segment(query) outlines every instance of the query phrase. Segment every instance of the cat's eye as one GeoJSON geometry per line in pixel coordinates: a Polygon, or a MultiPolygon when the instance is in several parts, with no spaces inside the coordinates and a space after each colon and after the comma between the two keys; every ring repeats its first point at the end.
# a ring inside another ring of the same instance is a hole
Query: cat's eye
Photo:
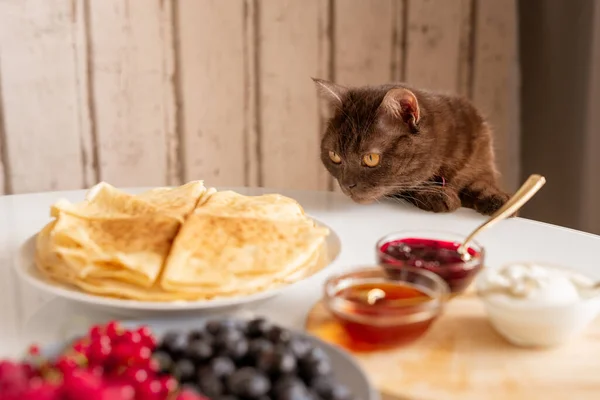
{"type": "Polygon", "coordinates": [[[342,163],[341,162],[341,158],[336,152],[330,151],[329,152],[329,157],[333,163],[338,164],[342,163]]]}
{"type": "Polygon", "coordinates": [[[376,167],[380,162],[380,155],[375,153],[368,153],[370,154],[366,154],[363,158],[363,162],[366,166],[371,167],[376,167]]]}

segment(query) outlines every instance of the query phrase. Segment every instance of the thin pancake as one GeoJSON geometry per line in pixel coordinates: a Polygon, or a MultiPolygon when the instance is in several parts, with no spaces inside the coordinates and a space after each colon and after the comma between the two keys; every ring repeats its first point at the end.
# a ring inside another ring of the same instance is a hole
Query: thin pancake
{"type": "Polygon", "coordinates": [[[245,196],[232,191],[222,191],[214,194],[204,203],[196,209],[195,214],[206,214],[244,218],[257,218],[281,221],[298,220],[307,220],[303,209],[298,202],[290,198],[277,194],[267,194],[259,196],[245,196]]]}
{"type": "Polygon", "coordinates": [[[139,195],[128,194],[104,182],[99,183],[90,189],[84,201],[74,204],[65,199],[61,199],[51,207],[51,216],[56,217],[60,211],[84,218],[99,218],[106,219],[153,214],[158,213],[171,215],[183,221],[188,214],[195,208],[200,198],[205,194],[206,190],[201,181],[193,181],[181,186],[173,188],[158,188],[150,190],[139,195]]]}
{"type": "Polygon", "coordinates": [[[191,290],[210,290],[227,292],[233,290],[246,291],[249,287],[262,286],[278,279],[282,279],[303,267],[311,268],[318,258],[318,252],[328,233],[327,228],[315,227],[307,224],[303,221],[289,221],[283,222],[252,218],[236,218],[202,214],[192,214],[183,225],[174,243],[163,272],[161,284],[166,290],[179,291],[186,287],[191,290]]]}
{"type": "Polygon", "coordinates": [[[179,220],[167,215],[145,215],[127,218],[99,219],[85,219],[61,212],[51,234],[55,253],[65,259],[71,261],[69,266],[77,268],[72,261],[77,259],[82,260],[78,276],[83,278],[89,276],[120,277],[140,280],[139,284],[147,287],[155,281],[161,270],[180,225],[179,220]],[[61,246],[60,243],[75,243],[75,245],[61,246]]]}
{"type": "Polygon", "coordinates": [[[198,202],[206,191],[202,181],[192,181],[181,186],[173,188],[159,188],[150,190],[140,194],[136,197],[149,203],[156,207],[162,212],[172,214],[178,216],[185,217],[194,210],[198,202]]]}
{"type": "Polygon", "coordinates": [[[107,219],[152,214],[159,211],[158,207],[142,199],[130,194],[123,192],[104,182],[101,182],[90,189],[84,201],[74,204],[65,199],[61,199],[51,207],[51,216],[58,217],[59,211],[84,218],[96,218],[107,219]]]}

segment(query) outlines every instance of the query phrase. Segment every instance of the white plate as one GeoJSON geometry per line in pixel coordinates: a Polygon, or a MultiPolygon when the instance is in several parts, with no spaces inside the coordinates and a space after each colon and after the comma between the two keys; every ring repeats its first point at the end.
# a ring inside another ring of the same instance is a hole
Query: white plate
{"type": "Polygon", "coordinates": [[[35,251],[35,235],[31,237],[21,246],[18,259],[15,265],[18,276],[41,291],[70,300],[116,311],[178,312],[185,311],[212,311],[244,305],[271,298],[297,284],[312,278],[322,273],[332,264],[341,252],[341,242],[336,232],[325,224],[313,218],[318,225],[327,227],[331,232],[326,240],[328,262],[323,268],[314,274],[298,281],[287,285],[245,296],[212,300],[190,301],[151,302],[114,298],[90,294],[72,286],[51,281],[38,271],[35,265],[34,257],[35,251]]]}
{"type": "MultiPolygon", "coordinates": [[[[292,330],[294,334],[304,338],[315,346],[323,349],[328,356],[332,365],[333,371],[337,381],[349,388],[357,400],[380,400],[380,395],[370,382],[367,376],[356,361],[345,351],[337,347],[331,345],[315,337],[306,333],[292,330]]],[[[172,318],[148,320],[130,321],[123,321],[123,326],[130,329],[144,325],[150,327],[156,337],[161,337],[166,333],[173,330],[182,331],[187,331],[197,328],[206,322],[209,318],[172,318]]],[[[42,355],[47,358],[55,358],[73,339],[47,346],[42,347],[42,355]]]]}

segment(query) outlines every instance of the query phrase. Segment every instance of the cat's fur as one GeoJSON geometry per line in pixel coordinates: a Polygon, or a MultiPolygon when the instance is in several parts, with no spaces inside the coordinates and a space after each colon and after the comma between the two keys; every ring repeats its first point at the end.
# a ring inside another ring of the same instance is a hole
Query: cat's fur
{"type": "Polygon", "coordinates": [[[357,202],[367,203],[386,197],[402,198],[425,210],[436,212],[450,212],[462,206],[472,208],[483,214],[492,214],[510,198],[498,185],[498,173],[495,167],[491,129],[482,116],[467,99],[411,88],[403,84],[391,84],[378,86],[350,88],[319,79],[314,79],[320,93],[331,105],[332,114],[321,142],[321,159],[326,168],[338,182],[343,192],[357,202]],[[361,159],[368,153],[380,153],[380,164],[375,167],[367,167],[361,159]],[[335,164],[330,158],[330,150],[340,156],[342,162],[335,164]]]}

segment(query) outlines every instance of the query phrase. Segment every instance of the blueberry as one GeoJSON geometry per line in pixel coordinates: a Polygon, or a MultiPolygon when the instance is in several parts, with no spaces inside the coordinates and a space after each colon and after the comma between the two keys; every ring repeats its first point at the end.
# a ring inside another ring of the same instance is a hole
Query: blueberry
{"type": "Polygon", "coordinates": [[[216,357],[211,360],[207,367],[210,373],[218,378],[222,378],[230,376],[236,369],[234,362],[230,359],[225,357],[216,357]]]}
{"type": "Polygon", "coordinates": [[[329,362],[329,358],[327,354],[322,348],[318,347],[313,347],[311,348],[310,348],[302,359],[311,362],[317,361],[321,360],[329,362]]]}
{"type": "Polygon", "coordinates": [[[272,325],[267,321],[263,318],[257,318],[248,322],[246,330],[247,336],[251,338],[265,337],[270,330],[272,325]]]}
{"type": "Polygon", "coordinates": [[[251,362],[252,363],[256,363],[257,359],[264,353],[268,352],[272,352],[274,349],[274,345],[268,340],[264,338],[258,338],[250,341],[249,346],[248,352],[248,356],[251,362]]]}
{"type": "Polygon", "coordinates": [[[188,335],[187,337],[189,343],[200,340],[204,340],[211,336],[209,334],[205,329],[200,328],[192,330],[188,335]]]}
{"type": "Polygon", "coordinates": [[[271,384],[269,380],[266,376],[256,369],[251,367],[244,367],[233,373],[227,380],[227,389],[233,394],[240,397],[247,398],[256,399],[267,394],[271,388],[271,384]]]}
{"type": "Polygon", "coordinates": [[[325,400],[347,400],[351,398],[351,392],[346,386],[339,383],[333,380],[331,376],[319,376],[312,380],[311,385],[311,389],[313,389],[319,397],[325,400]]]}
{"type": "Polygon", "coordinates": [[[163,351],[156,351],[152,356],[152,358],[156,361],[158,365],[158,369],[159,373],[163,373],[161,374],[167,373],[171,370],[173,363],[173,361],[171,357],[167,352],[163,351]]]}
{"type": "Polygon", "coordinates": [[[183,334],[176,332],[170,332],[164,336],[163,340],[159,346],[159,349],[165,351],[170,354],[173,359],[177,359],[184,355],[185,351],[187,347],[187,338],[183,334]]]}
{"type": "Polygon", "coordinates": [[[230,357],[236,360],[243,358],[246,354],[248,350],[248,344],[247,340],[243,337],[240,331],[226,331],[219,335],[215,340],[215,346],[218,353],[225,356],[230,357]]]}
{"type": "Polygon", "coordinates": [[[224,395],[219,397],[218,397],[213,400],[238,400],[238,397],[231,395],[224,395]]]}
{"type": "Polygon", "coordinates": [[[248,341],[244,338],[236,341],[231,341],[226,344],[228,345],[221,350],[226,355],[230,357],[234,360],[239,361],[243,359],[247,355],[249,346],[248,341]]]}
{"type": "Polygon", "coordinates": [[[277,378],[273,385],[273,391],[272,389],[273,394],[278,394],[278,392],[289,386],[299,385],[300,386],[305,386],[304,382],[297,377],[292,375],[288,375],[277,378]]]}
{"type": "Polygon", "coordinates": [[[186,349],[185,356],[197,364],[201,363],[209,359],[213,356],[213,348],[210,341],[198,339],[189,343],[186,349]]]}
{"type": "Polygon", "coordinates": [[[222,319],[220,320],[211,320],[206,323],[206,330],[214,336],[218,336],[228,331],[240,331],[240,324],[238,321],[231,319],[222,319]]]}
{"type": "Polygon", "coordinates": [[[291,350],[295,357],[300,358],[305,357],[312,348],[311,343],[307,340],[303,338],[292,338],[288,346],[290,350],[291,350]]]}
{"type": "Polygon", "coordinates": [[[332,367],[327,357],[317,356],[310,357],[310,353],[299,362],[299,371],[300,375],[306,382],[310,382],[317,377],[330,375],[332,372],[332,367]]]}
{"type": "Polygon", "coordinates": [[[160,342],[159,346],[166,348],[170,347],[171,346],[173,342],[177,341],[179,337],[181,334],[178,332],[172,331],[168,331],[170,332],[165,333],[161,341],[160,342]]]}
{"type": "Polygon", "coordinates": [[[175,363],[171,372],[172,376],[180,382],[188,382],[193,381],[196,370],[193,362],[188,359],[181,359],[175,363]]]}
{"type": "Polygon", "coordinates": [[[206,322],[205,327],[208,332],[213,335],[217,335],[221,329],[221,321],[219,320],[210,320],[206,322]]]}
{"type": "Polygon", "coordinates": [[[302,381],[297,378],[293,377],[286,377],[278,380],[275,384],[272,393],[272,398],[275,400],[314,400],[309,391],[302,381]]]}
{"type": "Polygon", "coordinates": [[[212,399],[216,398],[220,396],[224,393],[224,386],[221,380],[213,374],[207,373],[205,369],[201,369],[198,374],[197,379],[197,383],[199,388],[201,392],[209,398],[212,399]]]}
{"type": "Polygon", "coordinates": [[[271,351],[262,353],[260,357],[257,360],[257,367],[262,370],[270,374],[279,374],[281,375],[295,373],[297,363],[296,359],[292,353],[284,348],[278,348],[271,351]]]}
{"type": "Polygon", "coordinates": [[[284,344],[289,343],[292,338],[292,333],[288,330],[277,326],[273,326],[267,334],[267,338],[272,342],[276,344],[280,344],[280,343],[284,344]]]}

